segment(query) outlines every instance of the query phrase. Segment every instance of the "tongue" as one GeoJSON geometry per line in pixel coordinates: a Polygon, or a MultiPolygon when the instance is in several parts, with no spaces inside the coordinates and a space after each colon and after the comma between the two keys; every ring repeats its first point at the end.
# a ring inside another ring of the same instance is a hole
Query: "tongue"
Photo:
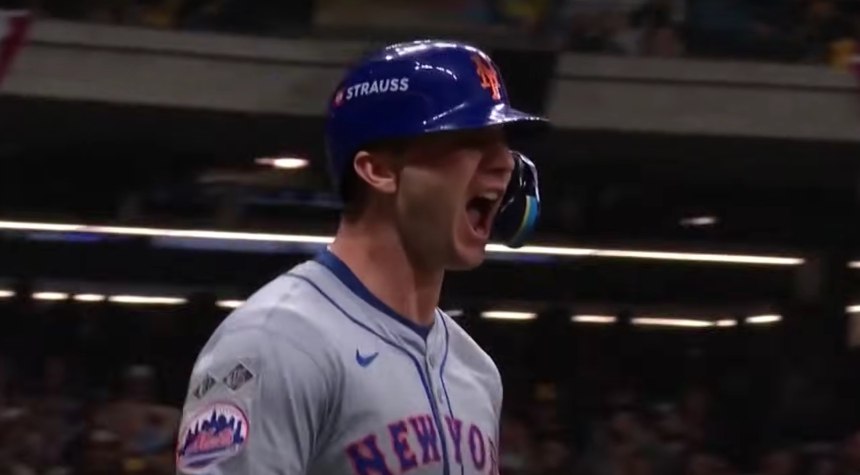
{"type": "Polygon", "coordinates": [[[476,230],[480,229],[482,218],[481,212],[474,208],[469,208],[467,211],[469,221],[472,228],[476,230]]]}

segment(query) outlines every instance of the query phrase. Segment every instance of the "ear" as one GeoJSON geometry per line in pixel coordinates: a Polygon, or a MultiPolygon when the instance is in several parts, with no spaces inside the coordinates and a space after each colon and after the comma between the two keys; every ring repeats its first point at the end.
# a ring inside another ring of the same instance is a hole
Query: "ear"
{"type": "Polygon", "coordinates": [[[391,194],[396,192],[397,188],[397,176],[395,168],[391,166],[391,162],[388,157],[378,153],[372,153],[365,151],[361,151],[356,154],[353,164],[356,174],[372,188],[382,193],[391,194]]]}

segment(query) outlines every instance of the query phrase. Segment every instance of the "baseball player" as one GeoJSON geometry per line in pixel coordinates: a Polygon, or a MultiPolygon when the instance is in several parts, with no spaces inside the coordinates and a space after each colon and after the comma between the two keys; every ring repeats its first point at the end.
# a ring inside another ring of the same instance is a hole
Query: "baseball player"
{"type": "Polygon", "coordinates": [[[327,156],[345,208],[336,238],[327,251],[287,272],[262,288],[220,325],[201,352],[192,373],[176,451],[179,473],[215,475],[298,475],[493,474],[498,472],[498,425],[502,402],[502,382],[494,362],[451,318],[437,308],[445,270],[470,269],[481,263],[490,237],[518,247],[534,225],[539,209],[537,173],[529,159],[508,149],[505,136],[541,126],[544,120],[512,109],[501,76],[490,58],[481,50],[456,42],[425,40],[388,46],[351,69],[331,97],[326,127],[327,156]]]}

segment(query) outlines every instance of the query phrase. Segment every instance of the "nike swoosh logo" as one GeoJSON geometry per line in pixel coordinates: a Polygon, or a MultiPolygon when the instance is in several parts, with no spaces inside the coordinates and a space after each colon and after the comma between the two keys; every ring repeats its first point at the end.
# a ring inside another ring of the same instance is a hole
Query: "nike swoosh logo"
{"type": "Polygon", "coordinates": [[[362,356],[358,350],[356,350],[355,357],[358,364],[362,367],[368,367],[376,359],[379,354],[379,352],[374,353],[366,356],[362,356]]]}

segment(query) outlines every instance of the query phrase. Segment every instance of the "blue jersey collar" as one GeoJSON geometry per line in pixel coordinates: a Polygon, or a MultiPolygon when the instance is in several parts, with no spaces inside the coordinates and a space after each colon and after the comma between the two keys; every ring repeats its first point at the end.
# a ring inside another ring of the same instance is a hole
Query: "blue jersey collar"
{"type": "Polygon", "coordinates": [[[318,263],[327,268],[333,274],[348,288],[357,296],[365,302],[380,312],[392,318],[413,331],[426,340],[432,328],[432,325],[426,326],[420,325],[408,319],[397,312],[374,295],[359,279],[343,261],[327,249],[316,256],[314,260],[318,263]]]}

